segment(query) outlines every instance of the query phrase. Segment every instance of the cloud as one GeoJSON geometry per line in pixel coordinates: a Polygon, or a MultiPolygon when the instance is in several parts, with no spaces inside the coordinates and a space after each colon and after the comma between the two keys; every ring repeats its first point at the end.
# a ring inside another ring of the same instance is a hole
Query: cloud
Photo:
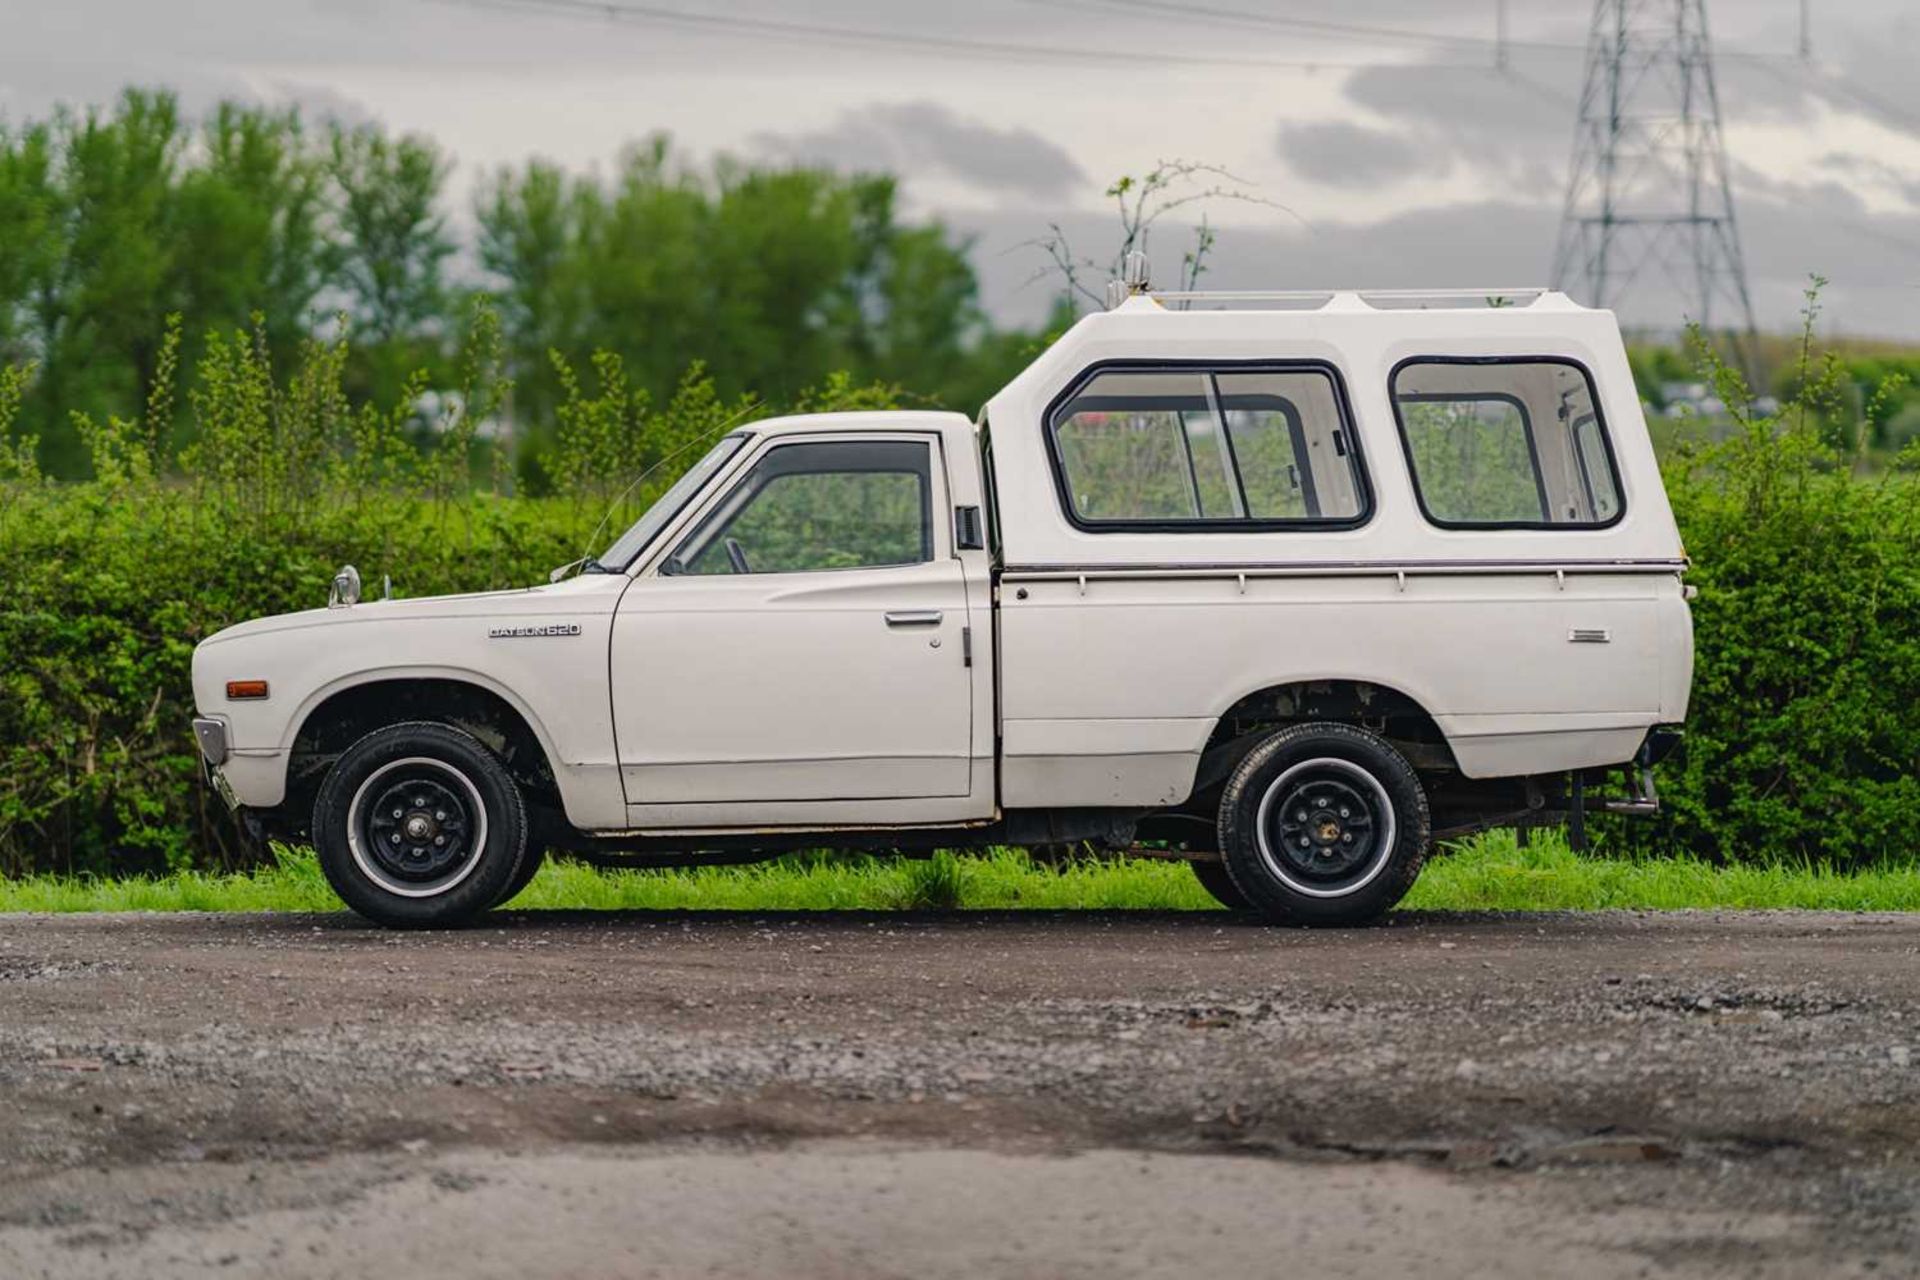
{"type": "Polygon", "coordinates": [[[1860,113],[1891,128],[1920,137],[1920,79],[1914,75],[1913,50],[1920,45],[1920,18],[1909,11],[1874,24],[1869,31],[1851,30],[1843,33],[1837,42],[1837,67],[1831,71],[1814,70],[1802,74],[1815,85],[1815,90],[1842,109],[1860,113]]]}
{"type": "Polygon", "coordinates": [[[297,108],[309,123],[332,121],[351,127],[377,122],[377,116],[362,100],[322,83],[284,78],[274,78],[267,83],[259,96],[271,105],[297,108]]]}
{"type": "Polygon", "coordinates": [[[1064,149],[1028,128],[1000,128],[961,116],[930,100],[879,105],[844,113],[830,128],[795,134],[764,132],[753,136],[755,148],[772,155],[841,169],[894,172],[905,178],[940,175],[1001,197],[1062,198],[1087,182],[1084,173],[1064,149]]]}
{"type": "Polygon", "coordinates": [[[1416,143],[1405,135],[1345,121],[1322,121],[1281,127],[1276,148],[1295,174],[1305,179],[1340,187],[1370,187],[1418,176],[1443,174],[1450,165],[1447,154],[1416,143]]]}
{"type": "Polygon", "coordinates": [[[1403,144],[1425,160],[1425,173],[1445,173],[1462,166],[1482,172],[1492,188],[1524,198],[1557,199],[1563,186],[1578,87],[1555,83],[1558,78],[1519,68],[1507,75],[1441,63],[1360,69],[1347,80],[1346,95],[1352,103],[1385,122],[1403,144]]]}

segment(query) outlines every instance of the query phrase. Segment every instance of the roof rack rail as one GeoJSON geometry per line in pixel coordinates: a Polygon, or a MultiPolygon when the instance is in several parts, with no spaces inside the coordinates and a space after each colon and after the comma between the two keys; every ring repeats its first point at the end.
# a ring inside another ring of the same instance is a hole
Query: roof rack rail
{"type": "Polygon", "coordinates": [[[1530,308],[1544,303],[1550,309],[1582,310],[1563,293],[1546,286],[1485,288],[1265,290],[1153,290],[1150,281],[1150,267],[1146,254],[1137,250],[1126,253],[1119,277],[1108,281],[1106,300],[1109,311],[1120,308],[1139,299],[1149,299],[1156,304],[1177,303],[1184,309],[1193,302],[1311,304],[1297,307],[1302,310],[1380,310],[1425,309],[1437,304],[1445,308],[1530,308]]]}
{"type": "Polygon", "coordinates": [[[1573,305],[1547,286],[1493,288],[1265,290],[1141,290],[1129,296],[1146,296],[1160,303],[1287,303],[1314,304],[1307,309],[1320,309],[1337,304],[1346,307],[1358,305],[1378,310],[1405,309],[1436,305],[1444,307],[1531,307],[1550,297],[1567,305],[1573,305]]]}

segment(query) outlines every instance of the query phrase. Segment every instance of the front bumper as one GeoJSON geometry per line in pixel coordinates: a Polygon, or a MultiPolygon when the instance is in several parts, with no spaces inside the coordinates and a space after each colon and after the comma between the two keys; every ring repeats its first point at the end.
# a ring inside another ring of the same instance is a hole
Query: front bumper
{"type": "Polygon", "coordinates": [[[203,772],[206,779],[231,812],[240,809],[240,802],[223,768],[231,756],[227,723],[222,719],[207,717],[193,719],[193,729],[201,753],[203,772]]]}
{"type": "Polygon", "coordinates": [[[216,768],[226,762],[230,752],[227,722],[223,719],[211,717],[197,717],[192,722],[193,730],[203,758],[209,768],[216,768]]]}

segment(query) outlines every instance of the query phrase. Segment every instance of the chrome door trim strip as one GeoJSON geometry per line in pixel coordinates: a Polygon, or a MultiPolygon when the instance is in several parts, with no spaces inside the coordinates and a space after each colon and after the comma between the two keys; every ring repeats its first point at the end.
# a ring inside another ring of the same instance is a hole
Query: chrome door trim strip
{"type": "Polygon", "coordinates": [[[1683,559],[1569,559],[1547,560],[1496,559],[1372,561],[1368,560],[1220,563],[1045,564],[1004,566],[1000,576],[1007,581],[1076,581],[1095,578],[1113,579],[1279,577],[1449,575],[1586,574],[1681,574],[1690,563],[1683,559]]]}

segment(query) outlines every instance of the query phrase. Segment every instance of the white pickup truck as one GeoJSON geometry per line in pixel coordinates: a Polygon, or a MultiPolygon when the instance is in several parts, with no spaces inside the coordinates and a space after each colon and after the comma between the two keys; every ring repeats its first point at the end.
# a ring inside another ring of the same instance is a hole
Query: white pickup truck
{"type": "Polygon", "coordinates": [[[328,608],[251,621],[209,637],[194,653],[195,727],[212,783],[256,835],[311,839],[332,885],[357,912],[399,927],[461,923],[518,893],[551,848],[622,866],[741,861],[811,846],[909,852],[992,844],[1143,846],[1185,857],[1220,900],[1282,922],[1341,925],[1375,918],[1408,891],[1434,839],[1488,826],[1579,820],[1589,804],[1632,813],[1655,807],[1649,768],[1672,743],[1686,708],[1693,658],[1684,558],[1614,317],[1541,290],[1442,294],[1210,295],[1221,302],[1139,292],[1079,322],[971,420],[937,411],[828,414],[763,420],[725,435],[612,546],[549,585],[483,594],[360,602],[357,575],[344,571],[328,608]]]}

